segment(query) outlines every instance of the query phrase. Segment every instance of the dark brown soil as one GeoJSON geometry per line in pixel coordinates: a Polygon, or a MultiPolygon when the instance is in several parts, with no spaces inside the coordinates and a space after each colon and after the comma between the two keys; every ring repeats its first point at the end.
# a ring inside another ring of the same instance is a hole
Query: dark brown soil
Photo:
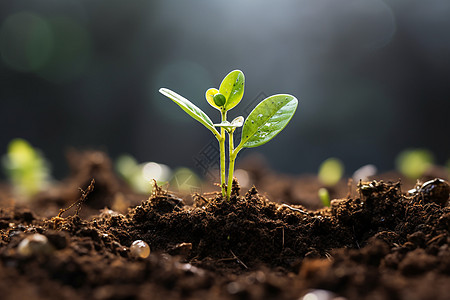
{"type": "Polygon", "coordinates": [[[57,187],[37,196],[33,202],[18,205],[3,188],[0,200],[0,299],[301,299],[307,292],[319,289],[329,291],[328,299],[450,299],[450,207],[448,203],[448,185],[444,182],[408,195],[400,183],[373,181],[350,191],[333,202],[331,208],[312,210],[293,204],[302,200],[285,200],[289,205],[272,202],[253,188],[241,190],[236,182],[231,201],[224,201],[218,193],[193,196],[194,202],[190,205],[169,192],[159,189],[149,199],[132,193],[112,172],[108,158],[103,154],[94,152],[73,155],[78,161],[74,173],[57,187]],[[22,255],[18,246],[24,238],[40,233],[49,239],[46,248],[36,248],[31,255],[22,255]],[[81,196],[78,187],[86,189],[91,179],[95,178],[94,190],[88,195],[79,215],[75,215],[75,208],[57,217],[59,210],[75,202],[81,196]],[[151,253],[148,258],[136,258],[131,255],[129,246],[136,240],[143,240],[150,245],[151,253]]]}

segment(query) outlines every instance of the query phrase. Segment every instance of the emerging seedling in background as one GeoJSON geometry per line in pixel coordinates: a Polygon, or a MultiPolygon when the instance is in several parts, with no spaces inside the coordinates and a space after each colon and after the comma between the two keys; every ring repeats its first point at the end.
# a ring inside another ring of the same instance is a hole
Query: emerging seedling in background
{"type": "Polygon", "coordinates": [[[324,188],[320,188],[318,191],[318,194],[319,198],[324,206],[327,207],[329,207],[331,202],[330,197],[328,190],[329,189],[324,188]]]}
{"type": "Polygon", "coordinates": [[[319,170],[318,177],[321,182],[325,185],[329,187],[331,187],[335,185],[339,182],[342,177],[344,173],[344,166],[342,162],[338,159],[336,158],[328,158],[320,165],[319,170]]]}
{"type": "Polygon", "coordinates": [[[335,158],[329,158],[322,162],[319,168],[318,177],[321,183],[327,187],[323,187],[318,190],[318,194],[319,198],[324,206],[329,207],[330,205],[330,195],[328,189],[334,186],[339,182],[343,175],[344,171],[344,165],[339,159],[335,158]]]}
{"type": "Polygon", "coordinates": [[[397,170],[401,173],[406,177],[412,180],[418,179],[433,165],[434,159],[433,154],[429,151],[425,149],[407,149],[399,154],[396,159],[396,164],[397,170]]]}
{"type": "Polygon", "coordinates": [[[235,160],[238,153],[244,148],[250,148],[259,146],[265,144],[273,138],[288,124],[295,112],[298,105],[298,101],[294,96],[286,94],[281,94],[270,96],[259,103],[244,121],[244,117],[240,116],[229,122],[227,119],[227,112],[233,108],[241,101],[244,91],[245,77],[241,70],[234,70],[227,75],[221,83],[219,89],[211,88],[206,91],[206,100],[211,106],[220,111],[221,115],[221,122],[215,125],[211,120],[202,110],[180,95],[166,88],[161,88],[159,91],[180,106],[184,111],[211,131],[219,142],[220,158],[220,173],[222,192],[222,196],[230,199],[235,160]],[[233,133],[237,127],[242,127],[241,142],[234,148],[234,140],[233,133]],[[226,165],[225,152],[226,132],[228,136],[229,155],[228,182],[226,176],[226,165]],[[215,128],[220,127],[220,132],[215,128]]]}
{"type": "Polygon", "coordinates": [[[49,165],[41,153],[25,140],[17,138],[11,141],[8,146],[7,150],[7,154],[2,157],[2,165],[8,178],[14,187],[15,191],[17,194],[26,198],[30,197],[44,189],[48,186],[50,179],[50,170],[49,165]]]}

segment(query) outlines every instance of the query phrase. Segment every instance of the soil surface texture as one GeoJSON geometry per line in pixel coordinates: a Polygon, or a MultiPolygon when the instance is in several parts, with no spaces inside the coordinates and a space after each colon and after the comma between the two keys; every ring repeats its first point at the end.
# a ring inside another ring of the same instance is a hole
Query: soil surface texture
{"type": "MultiPolygon", "coordinates": [[[[260,193],[256,187],[241,188],[235,180],[231,200],[226,202],[218,192],[191,195],[189,201],[162,188],[156,188],[151,196],[137,195],[113,173],[108,156],[100,152],[72,153],[71,162],[73,172],[65,181],[25,203],[16,200],[7,185],[0,188],[0,299],[260,299],[324,299],[450,299],[450,224],[449,185],[444,179],[430,181],[409,192],[400,182],[373,180],[348,187],[344,184],[345,194],[332,201],[330,207],[321,208],[310,199],[302,204],[301,198],[285,192],[278,193],[275,201],[270,198],[270,193],[260,193]],[[145,244],[141,248],[131,245],[139,239],[148,244],[151,253],[147,256],[145,244]]],[[[286,190],[295,190],[300,179],[284,179],[295,185],[286,190]]],[[[317,179],[308,176],[309,183],[317,188],[317,179]]],[[[283,185],[272,175],[273,186],[283,185]]],[[[267,186],[261,189],[272,190],[267,186]]]]}

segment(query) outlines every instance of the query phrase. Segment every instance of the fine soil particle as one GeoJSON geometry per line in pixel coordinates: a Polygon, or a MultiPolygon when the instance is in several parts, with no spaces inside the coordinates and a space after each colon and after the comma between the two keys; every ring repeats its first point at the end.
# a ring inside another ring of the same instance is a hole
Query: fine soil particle
{"type": "Polygon", "coordinates": [[[92,176],[95,180],[94,189],[82,205],[81,212],[97,212],[89,218],[70,210],[59,216],[42,217],[40,212],[45,211],[45,195],[49,195],[48,206],[55,208],[55,203],[64,202],[63,209],[71,203],[55,200],[72,193],[59,186],[59,193],[48,193],[39,196],[39,210],[31,203],[26,206],[11,206],[8,196],[1,199],[0,218],[0,299],[300,299],[309,292],[325,295],[328,299],[449,299],[450,275],[450,208],[447,200],[443,201],[442,190],[447,186],[439,186],[439,191],[418,188],[413,194],[403,194],[400,183],[377,181],[363,183],[345,198],[333,200],[330,208],[311,210],[299,205],[273,203],[254,188],[244,192],[235,181],[231,201],[226,201],[217,193],[193,195],[194,203],[187,205],[184,200],[158,187],[148,199],[135,206],[136,194],[127,199],[129,189],[113,175],[111,170],[100,166],[107,160],[96,161],[94,170],[90,162],[84,164],[90,171],[78,170],[75,176],[66,180],[65,189],[73,189],[73,182],[81,183],[79,187],[86,189],[92,176]],[[138,258],[130,253],[130,245],[137,240],[146,241],[152,252],[147,258],[138,258]],[[128,210],[120,212],[110,209],[119,193],[131,206],[128,210]],[[33,235],[45,236],[28,245],[22,242],[33,235]],[[24,247],[30,247],[31,254],[24,254],[24,247]],[[95,201],[88,200],[93,195],[95,201]]]}

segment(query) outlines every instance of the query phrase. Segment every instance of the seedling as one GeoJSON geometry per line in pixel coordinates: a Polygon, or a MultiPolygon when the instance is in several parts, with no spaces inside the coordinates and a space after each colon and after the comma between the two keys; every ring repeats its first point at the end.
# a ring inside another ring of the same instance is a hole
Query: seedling
{"type": "Polygon", "coordinates": [[[331,187],[335,185],[339,182],[343,175],[344,171],[344,166],[342,162],[338,159],[336,158],[328,158],[320,165],[319,170],[318,177],[321,182],[325,185],[329,187],[331,187]]]}
{"type": "Polygon", "coordinates": [[[166,88],[161,88],[159,91],[180,106],[183,110],[210,130],[219,142],[220,158],[220,173],[222,192],[222,196],[230,199],[234,168],[236,157],[240,150],[244,148],[252,148],[265,144],[277,135],[286,126],[293,116],[298,105],[298,101],[294,96],[286,94],[281,94],[270,96],[259,103],[253,110],[245,120],[241,115],[230,122],[227,119],[227,112],[236,106],[241,101],[244,91],[245,77],[241,70],[234,70],[227,75],[221,83],[219,89],[211,88],[206,91],[206,100],[211,106],[220,111],[221,115],[221,122],[215,125],[211,120],[202,110],[180,95],[166,88]],[[237,127],[242,127],[242,131],[240,143],[234,148],[234,132],[237,127]],[[229,165],[228,172],[228,183],[226,183],[226,153],[225,149],[226,137],[226,132],[228,136],[228,161],[229,165]],[[220,132],[215,128],[220,127],[220,132]]]}
{"type": "Polygon", "coordinates": [[[329,190],[325,188],[321,188],[318,190],[318,194],[319,198],[324,206],[327,207],[331,206],[330,205],[330,196],[328,191],[329,190]]]}
{"type": "Polygon", "coordinates": [[[50,179],[50,173],[49,164],[39,150],[35,149],[32,145],[25,140],[17,138],[11,141],[8,146],[7,154],[2,157],[2,165],[5,173],[14,187],[16,193],[21,196],[26,198],[30,197],[44,189],[48,186],[50,179]]]}
{"type": "Polygon", "coordinates": [[[429,151],[425,149],[407,149],[402,152],[397,156],[396,161],[396,166],[399,171],[406,177],[412,180],[422,177],[425,172],[433,165],[434,159],[433,154],[429,151]]]}

